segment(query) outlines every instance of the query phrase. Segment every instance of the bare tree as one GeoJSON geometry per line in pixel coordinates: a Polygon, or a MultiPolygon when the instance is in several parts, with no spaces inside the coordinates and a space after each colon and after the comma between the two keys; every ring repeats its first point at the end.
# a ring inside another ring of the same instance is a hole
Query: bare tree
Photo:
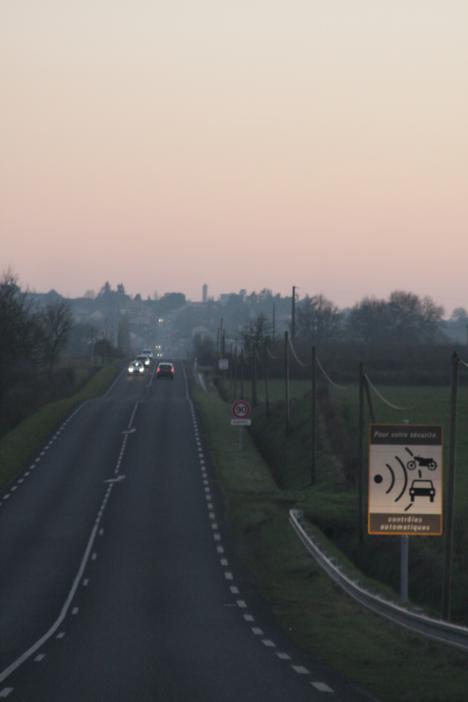
{"type": "Polygon", "coordinates": [[[51,375],[62,351],[66,345],[72,325],[72,315],[69,307],[67,303],[63,301],[58,301],[48,305],[45,309],[37,314],[37,320],[41,335],[41,345],[42,359],[48,370],[49,375],[51,375]]]}

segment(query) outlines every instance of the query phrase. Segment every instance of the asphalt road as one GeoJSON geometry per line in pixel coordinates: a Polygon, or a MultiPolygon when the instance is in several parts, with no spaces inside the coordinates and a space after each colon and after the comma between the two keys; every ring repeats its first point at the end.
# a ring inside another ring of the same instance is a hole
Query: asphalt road
{"type": "Polygon", "coordinates": [[[120,376],[104,397],[86,403],[65,422],[34,462],[0,496],[0,698],[28,702],[288,702],[329,699],[351,702],[370,699],[319,664],[294,649],[233,558],[223,520],[222,506],[195,412],[189,396],[183,368],[179,364],[175,381],[120,376]]]}

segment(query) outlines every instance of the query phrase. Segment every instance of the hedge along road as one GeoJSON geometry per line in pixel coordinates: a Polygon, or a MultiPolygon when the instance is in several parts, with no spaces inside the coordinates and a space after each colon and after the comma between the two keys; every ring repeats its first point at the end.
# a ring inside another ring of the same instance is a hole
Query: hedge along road
{"type": "Polygon", "coordinates": [[[271,614],[243,577],[240,568],[232,562],[222,524],[222,508],[214,485],[182,366],[178,365],[176,381],[154,379],[154,373],[143,378],[120,377],[105,396],[89,401],[73,413],[38,457],[0,497],[0,698],[23,700],[114,702],[190,700],[194,702],[317,700],[333,692],[333,699],[351,702],[367,698],[315,662],[295,651],[277,627],[271,614]]]}

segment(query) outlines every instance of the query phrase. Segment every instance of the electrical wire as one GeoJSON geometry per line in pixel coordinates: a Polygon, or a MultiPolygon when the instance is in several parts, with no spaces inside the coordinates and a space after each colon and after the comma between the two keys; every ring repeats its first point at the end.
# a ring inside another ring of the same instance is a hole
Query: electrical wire
{"type": "Polygon", "coordinates": [[[316,357],[316,363],[318,367],[322,374],[329,384],[336,388],[336,389],[343,390],[348,390],[353,386],[349,385],[345,386],[338,384],[334,381],[331,378],[325,370],[322,365],[318,357],[316,357]]]}
{"type": "Polygon", "coordinates": [[[413,407],[409,407],[399,406],[391,402],[385,398],[375,386],[370,379],[367,374],[364,374],[364,378],[368,384],[370,388],[380,400],[384,402],[387,406],[393,409],[400,411],[408,411],[415,408],[413,407]]]}

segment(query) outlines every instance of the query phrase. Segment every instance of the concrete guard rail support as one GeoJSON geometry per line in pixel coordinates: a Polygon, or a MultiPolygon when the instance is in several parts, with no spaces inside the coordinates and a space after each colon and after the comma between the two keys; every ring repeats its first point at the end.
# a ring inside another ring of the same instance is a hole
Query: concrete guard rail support
{"type": "Polygon", "coordinates": [[[303,515],[302,511],[291,509],[289,513],[289,521],[307,550],[321,567],[337,585],[356,601],[379,616],[383,617],[395,624],[432,640],[455,647],[468,653],[468,628],[413,612],[366,590],[344,573],[334,558],[328,557],[302,526],[303,520],[303,515]]]}

